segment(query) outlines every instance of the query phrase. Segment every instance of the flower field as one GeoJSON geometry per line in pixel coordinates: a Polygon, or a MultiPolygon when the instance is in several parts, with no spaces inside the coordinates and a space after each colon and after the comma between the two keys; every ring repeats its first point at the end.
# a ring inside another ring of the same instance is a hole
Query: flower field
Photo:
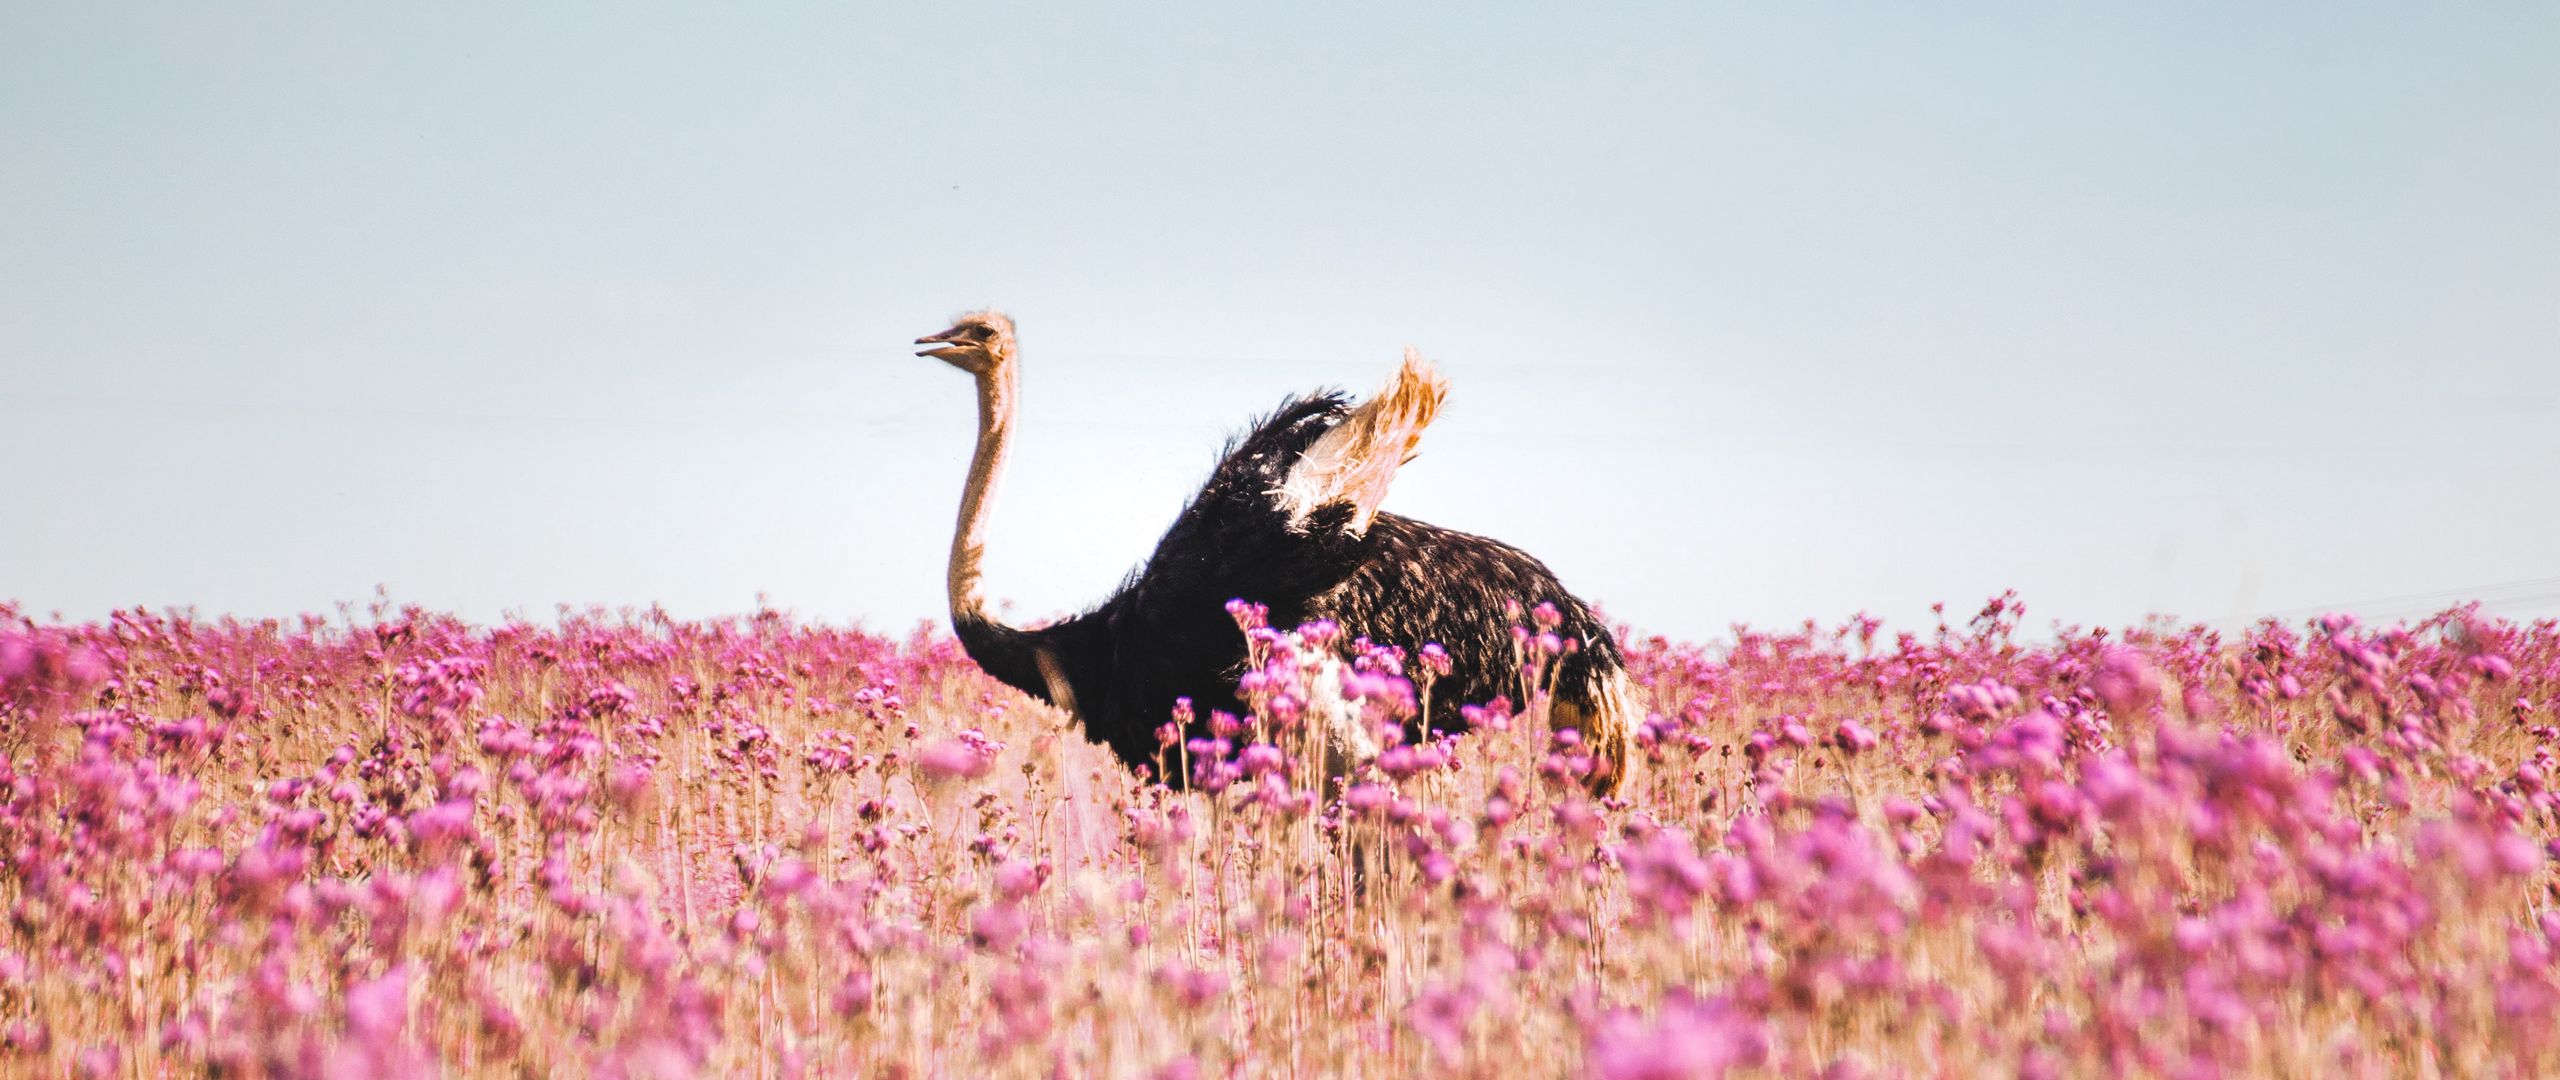
{"type": "MultiPolygon", "coordinates": [[[[1434,661],[1254,625],[1249,717],[1202,716],[1164,747],[1188,792],[1141,784],[1055,712],[987,679],[938,632],[900,639],[763,615],[702,623],[637,613],[482,627],[411,608],[263,623],[128,613],[74,627],[0,615],[0,1074],[47,1076],[1487,1076],[2519,1076],[2560,1074],[2560,791],[2560,628],[2453,611],[2414,626],[2367,627],[2340,615],[2289,628],[2019,632],[2024,610],[2004,596],[1970,620],[1897,635],[1866,621],[1690,645],[1628,636],[1629,664],[1650,702],[1634,774],[1612,799],[1586,797],[1578,742],[1549,731],[1536,693],[1478,711],[1475,735],[1400,740],[1363,762],[1317,744],[1320,711],[1399,731],[1434,661]]],[[[1560,646],[1527,611],[1517,635],[1529,682],[1560,646]]]]}

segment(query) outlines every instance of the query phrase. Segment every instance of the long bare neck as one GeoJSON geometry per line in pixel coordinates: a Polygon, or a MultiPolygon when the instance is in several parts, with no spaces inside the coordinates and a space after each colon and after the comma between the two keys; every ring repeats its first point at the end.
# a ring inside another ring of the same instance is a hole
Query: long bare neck
{"type": "Polygon", "coordinates": [[[1010,447],[1017,393],[1015,367],[1008,362],[977,378],[979,425],[977,440],[961,500],[948,569],[949,604],[954,620],[989,621],[982,589],[982,566],[995,492],[1010,447]]]}
{"type": "Polygon", "coordinates": [[[1075,714],[1078,701],[1057,655],[1040,640],[1049,631],[1027,632],[1003,625],[988,615],[982,585],[984,552],[995,492],[1009,447],[1017,393],[1015,368],[1008,362],[978,378],[979,434],[963,493],[949,562],[948,587],[953,627],[967,652],[992,676],[1075,714]]]}

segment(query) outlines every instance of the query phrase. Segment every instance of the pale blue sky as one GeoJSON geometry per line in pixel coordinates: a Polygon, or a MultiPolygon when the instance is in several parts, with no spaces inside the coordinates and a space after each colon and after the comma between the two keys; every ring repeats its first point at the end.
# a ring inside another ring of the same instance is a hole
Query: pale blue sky
{"type": "Polygon", "coordinates": [[[2015,586],[2041,622],[2122,623],[2156,610],[2207,620],[2352,602],[2386,615],[2477,592],[2518,613],[2560,613],[2560,9],[2545,5],[2140,6],[2137,11],[1580,5],[1536,15],[1499,6],[662,6],[8,5],[0,26],[0,595],[84,619],[133,603],[260,616],[391,595],[481,618],[567,603],[662,603],[683,615],[777,606],[899,630],[941,611],[942,564],[973,419],[966,380],[906,344],[966,307],[995,303],[1020,318],[1026,355],[1020,444],[998,511],[989,585],[1035,616],[1095,601],[1145,552],[1230,431],[1295,388],[1373,385],[1409,342],[1441,361],[1455,392],[1388,507],[1520,543],[1621,619],[1683,637],[1870,609],[1905,626],[2015,586]]]}

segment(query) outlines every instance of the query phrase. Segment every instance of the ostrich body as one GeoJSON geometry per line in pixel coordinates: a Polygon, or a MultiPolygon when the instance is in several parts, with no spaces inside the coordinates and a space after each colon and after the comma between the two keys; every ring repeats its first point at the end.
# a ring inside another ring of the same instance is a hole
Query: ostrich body
{"type": "Polygon", "coordinates": [[[1551,714],[1557,725],[1578,728],[1595,756],[1591,787],[1605,795],[1625,776],[1631,694],[1618,645],[1606,627],[1535,558],[1509,545],[1376,509],[1398,467],[1408,460],[1446,392],[1438,373],[1409,349],[1399,373],[1378,396],[1357,405],[1333,391],[1295,397],[1231,442],[1203,488],[1170,526],[1147,561],[1109,598],[1085,613],[1034,630],[1007,626],[989,615],[981,588],[981,566],[993,497],[1011,441],[1018,377],[1013,324],[992,311],[966,314],[952,328],[916,342],[976,379],[980,424],[950,556],[948,582],[952,627],[970,657],[994,678],[1074,714],[1088,734],[1134,768],[1156,760],[1156,731],[1183,697],[1204,717],[1213,709],[1243,715],[1235,686],[1246,659],[1246,641],[1225,606],[1233,598],[1264,604],[1275,628],[1320,618],[1336,622],[1345,637],[1413,649],[1435,642],[1448,652],[1449,672],[1431,682],[1427,707],[1435,730],[1465,730],[1459,705],[1523,693],[1511,606],[1552,603],[1561,620],[1554,633],[1575,645],[1556,666],[1551,714]]]}

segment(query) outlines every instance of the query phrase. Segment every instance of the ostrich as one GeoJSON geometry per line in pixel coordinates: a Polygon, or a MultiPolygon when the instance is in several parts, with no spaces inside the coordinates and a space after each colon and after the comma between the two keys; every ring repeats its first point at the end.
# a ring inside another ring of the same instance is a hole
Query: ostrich
{"type": "Polygon", "coordinates": [[[1550,707],[1555,724],[1578,729],[1593,753],[1592,790],[1607,795],[1624,779],[1633,694],[1611,632],[1537,559],[1509,545],[1377,509],[1446,394],[1441,376],[1412,350],[1382,393],[1356,405],[1336,391],[1293,397],[1229,444],[1204,486],[1163,535],[1150,559],[1099,606],[1036,630],[1007,626],[990,615],[980,586],[993,494],[1010,447],[1019,380],[1014,325],[1001,313],[980,310],[915,344],[976,379],[979,427],[950,554],[947,583],[953,629],[969,656],[993,677],[1066,711],[1133,769],[1156,759],[1156,731],[1183,697],[1204,717],[1213,709],[1244,714],[1234,688],[1246,658],[1246,641],[1225,606],[1235,598],[1268,606],[1270,625],[1286,628],[1318,617],[1336,622],[1345,637],[1411,649],[1437,642],[1448,654],[1450,671],[1431,683],[1428,707],[1435,729],[1464,730],[1458,706],[1522,691],[1512,627],[1516,604],[1551,603],[1560,620],[1554,632],[1574,646],[1558,663],[1550,707]]]}

